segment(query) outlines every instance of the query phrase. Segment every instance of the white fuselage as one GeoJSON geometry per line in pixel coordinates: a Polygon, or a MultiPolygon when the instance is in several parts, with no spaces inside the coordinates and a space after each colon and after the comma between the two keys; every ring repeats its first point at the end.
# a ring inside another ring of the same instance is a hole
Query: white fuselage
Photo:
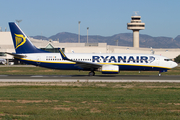
{"type": "MultiPolygon", "coordinates": [[[[171,60],[165,57],[156,55],[140,54],[79,54],[74,53],[70,54],[66,54],[66,56],[70,59],[77,61],[81,61],[94,63],[104,65],[117,65],[119,66],[119,70],[153,70],[157,71],[166,70],[173,68],[177,66],[177,64],[171,60]]],[[[64,69],[64,68],[67,64],[67,68],[66,69],[72,70],[76,69],[80,69],[74,64],[76,64],[75,62],[67,61],[68,60],[63,60],[60,54],[58,53],[34,53],[30,54],[22,54],[28,56],[25,58],[20,59],[22,60],[26,63],[37,65],[44,67],[47,65],[48,68],[60,69],[64,69]]]]}

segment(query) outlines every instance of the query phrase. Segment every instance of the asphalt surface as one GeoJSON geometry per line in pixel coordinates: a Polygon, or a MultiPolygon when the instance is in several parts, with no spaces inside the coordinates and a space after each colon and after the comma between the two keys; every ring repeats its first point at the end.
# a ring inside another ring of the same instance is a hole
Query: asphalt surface
{"type": "Polygon", "coordinates": [[[80,75],[72,75],[74,76],[66,75],[33,75],[0,75],[0,82],[180,82],[180,75],[175,75],[177,76],[171,75],[172,76],[168,75],[169,76],[165,75],[163,77],[163,75],[159,77],[158,75],[98,75],[94,76],[80,75]]]}

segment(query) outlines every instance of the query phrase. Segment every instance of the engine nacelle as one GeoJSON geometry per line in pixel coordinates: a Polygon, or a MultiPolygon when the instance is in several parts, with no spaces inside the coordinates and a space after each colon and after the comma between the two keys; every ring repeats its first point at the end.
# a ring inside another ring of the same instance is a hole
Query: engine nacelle
{"type": "Polygon", "coordinates": [[[119,72],[119,66],[115,65],[103,65],[100,71],[103,73],[101,74],[118,74],[119,72]]]}

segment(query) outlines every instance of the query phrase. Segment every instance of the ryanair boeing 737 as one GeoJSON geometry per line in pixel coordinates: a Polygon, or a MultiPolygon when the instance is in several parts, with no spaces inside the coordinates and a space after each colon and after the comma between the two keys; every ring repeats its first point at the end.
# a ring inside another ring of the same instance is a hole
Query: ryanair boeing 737
{"type": "Polygon", "coordinates": [[[77,70],[90,71],[89,75],[94,77],[95,73],[94,71],[99,71],[103,73],[101,74],[117,74],[121,71],[125,70],[136,71],[159,71],[159,76],[161,72],[166,72],[171,69],[177,66],[177,63],[174,62],[166,57],[161,56],[157,55],[145,54],[95,54],[79,54],[81,53],[75,54],[77,53],[65,54],[63,53],[59,47],[59,53],[52,53],[36,48],[27,37],[19,27],[16,23],[12,22],[9,25],[16,53],[6,53],[12,55],[17,59],[24,62],[25,63],[47,68],[65,70],[77,70]]]}

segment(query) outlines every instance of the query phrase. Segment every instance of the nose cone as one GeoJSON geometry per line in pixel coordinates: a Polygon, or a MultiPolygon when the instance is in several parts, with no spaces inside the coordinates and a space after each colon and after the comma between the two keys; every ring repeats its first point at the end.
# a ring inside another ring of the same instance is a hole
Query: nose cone
{"type": "Polygon", "coordinates": [[[179,65],[175,62],[172,62],[171,67],[172,68],[174,68],[178,66],[179,65]]]}

